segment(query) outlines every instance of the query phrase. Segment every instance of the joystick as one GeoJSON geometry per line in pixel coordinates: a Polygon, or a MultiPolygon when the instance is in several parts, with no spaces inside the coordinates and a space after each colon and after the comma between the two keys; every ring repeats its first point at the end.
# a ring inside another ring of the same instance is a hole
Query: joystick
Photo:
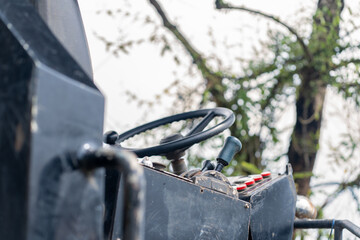
{"type": "Polygon", "coordinates": [[[224,145],[217,158],[217,164],[215,170],[216,171],[221,172],[223,168],[224,167],[228,165],[233,158],[235,154],[239,152],[241,150],[242,146],[241,141],[236,138],[232,136],[228,136],[226,140],[224,145]]]}

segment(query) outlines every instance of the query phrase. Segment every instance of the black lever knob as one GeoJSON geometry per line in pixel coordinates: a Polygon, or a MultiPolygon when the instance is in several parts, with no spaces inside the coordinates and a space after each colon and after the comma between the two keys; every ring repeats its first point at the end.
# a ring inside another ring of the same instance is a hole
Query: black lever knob
{"type": "Polygon", "coordinates": [[[217,164],[215,170],[219,172],[221,172],[223,168],[223,167],[227,166],[233,158],[235,154],[239,152],[241,150],[242,146],[240,140],[232,136],[229,136],[226,140],[224,145],[217,158],[217,164]]]}
{"type": "Polygon", "coordinates": [[[215,168],[214,164],[210,161],[212,160],[204,160],[202,164],[203,166],[201,170],[201,172],[204,172],[208,170],[214,170],[215,168]]]}

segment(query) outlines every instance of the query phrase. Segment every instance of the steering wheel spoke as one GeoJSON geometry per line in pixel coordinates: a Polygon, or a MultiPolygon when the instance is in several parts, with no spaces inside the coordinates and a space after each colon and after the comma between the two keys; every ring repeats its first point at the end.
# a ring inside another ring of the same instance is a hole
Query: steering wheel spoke
{"type": "Polygon", "coordinates": [[[190,132],[186,134],[186,136],[190,136],[194,134],[198,133],[204,130],[209,123],[214,119],[215,115],[216,114],[212,111],[210,111],[201,121],[201,122],[196,125],[190,132]]]}

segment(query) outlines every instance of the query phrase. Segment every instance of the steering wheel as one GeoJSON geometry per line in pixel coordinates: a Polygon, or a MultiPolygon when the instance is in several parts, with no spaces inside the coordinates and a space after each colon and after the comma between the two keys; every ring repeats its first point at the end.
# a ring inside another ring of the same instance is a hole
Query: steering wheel
{"type": "Polygon", "coordinates": [[[212,137],[220,133],[231,126],[235,120],[235,116],[231,110],[224,108],[213,108],[211,109],[205,109],[182,113],[160,119],[140,126],[132,129],[118,136],[115,145],[121,149],[133,152],[140,158],[147,156],[161,155],[180,149],[184,150],[195,144],[212,137]],[[136,135],[151,129],[177,121],[190,119],[203,117],[202,121],[199,123],[188,133],[183,138],[165,143],[160,144],[156,146],[145,148],[123,148],[120,144],[126,140],[136,135]],[[204,131],[203,130],[215,116],[221,116],[225,118],[222,122],[211,128],[204,131]]]}

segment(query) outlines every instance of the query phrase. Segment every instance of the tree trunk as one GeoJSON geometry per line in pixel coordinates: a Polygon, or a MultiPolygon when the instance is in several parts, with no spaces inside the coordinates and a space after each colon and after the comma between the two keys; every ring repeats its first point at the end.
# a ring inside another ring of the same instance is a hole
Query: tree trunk
{"type": "Polygon", "coordinates": [[[296,179],[298,194],[307,195],[309,191],[310,178],[316,158],[318,148],[321,125],[323,105],[326,91],[326,85],[321,80],[317,80],[317,75],[315,69],[308,69],[303,76],[303,83],[300,87],[296,104],[297,121],[296,122],[288,152],[289,161],[292,165],[295,173],[303,173],[302,177],[296,179]]]}
{"type": "Polygon", "coordinates": [[[301,75],[302,83],[297,92],[296,107],[297,118],[288,151],[289,162],[293,165],[294,172],[301,173],[296,180],[298,194],[304,195],[308,195],[310,190],[310,180],[317,154],[318,149],[324,100],[326,92],[327,79],[330,79],[329,74],[329,67],[332,63],[332,57],[339,38],[339,24],[340,16],[344,4],[342,0],[318,0],[318,8],[314,16],[313,27],[313,31],[308,45],[313,55],[312,61],[301,70],[301,75]]]}

